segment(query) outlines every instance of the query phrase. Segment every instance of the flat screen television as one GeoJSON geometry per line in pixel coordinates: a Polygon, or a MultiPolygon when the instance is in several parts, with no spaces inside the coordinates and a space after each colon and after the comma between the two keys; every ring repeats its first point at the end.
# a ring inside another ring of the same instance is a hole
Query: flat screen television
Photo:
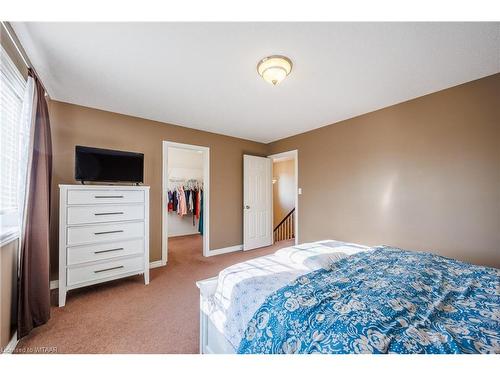
{"type": "Polygon", "coordinates": [[[144,154],[114,150],[96,148],[81,146],[76,146],[75,151],[75,180],[80,181],[121,182],[143,183],[143,169],[144,154]]]}

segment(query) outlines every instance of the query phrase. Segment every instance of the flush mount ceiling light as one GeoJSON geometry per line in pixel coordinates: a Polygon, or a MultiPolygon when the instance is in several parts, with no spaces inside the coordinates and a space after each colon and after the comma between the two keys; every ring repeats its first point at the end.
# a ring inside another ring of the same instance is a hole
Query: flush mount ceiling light
{"type": "Polygon", "coordinates": [[[274,85],[278,84],[285,78],[289,75],[292,69],[292,63],[290,59],[284,56],[277,55],[273,55],[262,59],[257,66],[257,70],[264,80],[274,85]]]}

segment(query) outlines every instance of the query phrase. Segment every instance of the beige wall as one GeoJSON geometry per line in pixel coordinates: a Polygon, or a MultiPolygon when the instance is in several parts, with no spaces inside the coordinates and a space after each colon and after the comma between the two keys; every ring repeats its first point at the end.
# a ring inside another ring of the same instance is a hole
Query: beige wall
{"type": "Polygon", "coordinates": [[[17,301],[17,257],[18,241],[14,240],[1,247],[0,248],[0,354],[10,341],[15,330],[16,311],[17,301]]]}
{"type": "Polygon", "coordinates": [[[162,141],[164,140],[210,147],[210,248],[215,249],[242,244],[242,182],[243,178],[242,165],[243,153],[266,156],[266,145],[258,143],[143,119],[84,107],[60,102],[52,101],[49,107],[51,122],[53,149],[53,177],[51,217],[51,266],[53,278],[57,278],[58,240],[58,184],[65,183],[69,184],[76,183],[74,179],[74,154],[75,144],[145,153],[145,184],[150,186],[150,258],[152,262],[161,258],[161,221],[162,141]]]}
{"type": "Polygon", "coordinates": [[[242,244],[242,155],[246,153],[263,156],[298,148],[299,184],[304,193],[299,198],[299,238],[301,242],[332,238],[372,245],[387,244],[413,249],[427,249],[448,256],[476,263],[500,267],[500,107],[497,99],[500,95],[500,74],[488,77],[267,145],[55,101],[50,103],[54,158],[51,255],[53,276],[57,269],[58,183],[74,183],[74,148],[76,144],[141,152],[145,154],[145,183],[151,186],[151,261],[158,260],[161,255],[161,140],[167,140],[211,147],[211,182],[210,249],[242,244]]]}
{"type": "Polygon", "coordinates": [[[479,264],[500,267],[500,73],[488,77],[286,139],[270,144],[269,154],[298,149],[299,171],[299,186],[304,190],[299,199],[299,238],[301,242],[330,238],[372,245],[387,244],[412,249],[430,250],[443,255],[479,264]]]}
{"type": "Polygon", "coordinates": [[[284,161],[278,161],[273,163],[273,179],[277,179],[273,186],[273,227],[276,227],[287,214],[294,208],[295,202],[295,160],[286,160],[284,161]]]}

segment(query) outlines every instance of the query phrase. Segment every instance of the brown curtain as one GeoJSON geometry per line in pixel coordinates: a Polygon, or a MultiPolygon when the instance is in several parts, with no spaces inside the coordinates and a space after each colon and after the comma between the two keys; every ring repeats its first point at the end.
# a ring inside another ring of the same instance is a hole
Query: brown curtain
{"type": "Polygon", "coordinates": [[[25,211],[26,216],[20,254],[20,260],[18,286],[18,338],[24,337],[34,328],[47,322],[50,317],[49,250],[49,224],[52,158],[52,152],[51,135],[48,109],[43,86],[34,73],[30,70],[29,75],[34,78],[35,88],[33,111],[35,118],[31,125],[35,128],[31,131],[33,138],[31,143],[33,147],[30,151],[30,162],[28,166],[28,180],[25,211]]]}

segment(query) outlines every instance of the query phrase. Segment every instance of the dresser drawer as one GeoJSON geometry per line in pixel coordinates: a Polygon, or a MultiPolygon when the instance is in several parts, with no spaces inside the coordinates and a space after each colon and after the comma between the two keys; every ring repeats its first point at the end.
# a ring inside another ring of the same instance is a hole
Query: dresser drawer
{"type": "Polygon", "coordinates": [[[85,206],[69,206],[67,210],[67,221],[68,225],[79,224],[101,223],[132,220],[144,220],[144,206],[135,204],[136,205],[107,205],[85,206]]]}
{"type": "Polygon", "coordinates": [[[142,239],[136,239],[138,240],[121,241],[109,243],[74,247],[67,248],[67,264],[70,265],[93,261],[106,260],[118,257],[144,253],[144,243],[142,239]]]}
{"type": "Polygon", "coordinates": [[[67,227],[67,245],[71,246],[72,245],[92,243],[97,243],[107,241],[118,241],[132,238],[143,237],[144,235],[144,222],[137,222],[135,223],[127,223],[107,224],[91,225],[79,227],[67,227]]]}
{"type": "Polygon", "coordinates": [[[142,256],[127,259],[117,260],[86,266],[74,268],[67,268],[67,284],[68,286],[92,281],[120,275],[131,272],[139,272],[144,270],[144,259],[142,256]]]}
{"type": "Polygon", "coordinates": [[[102,204],[125,203],[144,203],[144,191],[111,190],[99,190],[68,190],[67,195],[67,205],[94,204],[102,204]]]}

